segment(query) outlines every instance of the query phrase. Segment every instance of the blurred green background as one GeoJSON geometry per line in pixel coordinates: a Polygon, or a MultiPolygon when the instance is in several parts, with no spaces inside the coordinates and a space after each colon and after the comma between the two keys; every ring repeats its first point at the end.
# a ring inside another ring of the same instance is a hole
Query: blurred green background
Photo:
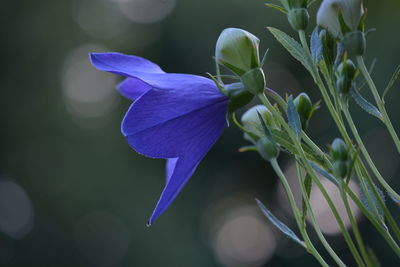
{"type": "MultiPolygon", "coordinates": [[[[0,96],[0,265],[9,266],[297,266],[317,266],[316,261],[272,227],[256,208],[254,198],[259,197],[282,221],[294,226],[282,192],[270,167],[254,153],[240,154],[237,148],[246,144],[237,128],[229,128],[200,165],[193,177],[173,204],[150,229],[145,226],[164,185],[164,161],[144,158],[130,149],[120,132],[120,122],[130,103],[117,94],[114,88],[120,77],[97,71],[89,65],[88,53],[95,51],[113,51],[143,56],[157,63],[167,72],[202,74],[214,71],[213,55],[215,41],[225,27],[242,27],[261,38],[261,49],[271,48],[266,69],[268,86],[282,94],[306,91],[316,102],[320,97],[309,76],[296,61],[291,58],[266,30],[265,26],[275,26],[295,36],[283,15],[264,6],[264,1],[248,0],[42,0],[38,1],[24,0],[13,1],[1,0],[0,5],[0,45],[1,49],[0,96]]],[[[373,76],[380,88],[384,87],[399,61],[399,1],[387,0],[375,1],[363,1],[369,10],[368,26],[378,29],[368,37],[367,63],[378,58],[373,76]]],[[[398,164],[399,158],[384,128],[373,118],[365,114],[352,103],[352,110],[367,145],[376,158],[378,166],[396,189],[400,189],[398,164]]],[[[338,252],[351,265],[350,255],[319,195],[315,192],[314,203],[323,229],[338,252]]],[[[310,124],[310,133],[323,148],[338,134],[323,105],[310,124]]],[[[384,266],[394,266],[397,260],[388,247],[366,221],[360,216],[361,229],[367,244],[373,248],[384,266]]],[[[400,130],[399,115],[400,90],[393,90],[388,98],[388,109],[396,129],[400,130]]],[[[288,175],[292,173],[290,157],[282,156],[281,161],[288,175]]],[[[398,211],[389,200],[388,204],[398,220],[398,211]]],[[[320,1],[310,9],[313,18],[320,1]]]]}

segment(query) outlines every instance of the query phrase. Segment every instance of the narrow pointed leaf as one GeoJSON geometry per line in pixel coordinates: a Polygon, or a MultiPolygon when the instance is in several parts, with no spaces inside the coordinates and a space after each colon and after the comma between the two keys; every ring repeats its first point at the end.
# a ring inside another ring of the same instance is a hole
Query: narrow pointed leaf
{"type": "Polygon", "coordinates": [[[287,226],[274,216],[257,198],[256,201],[259,207],[265,216],[281,231],[287,236],[299,244],[304,247],[304,245],[303,243],[295,233],[287,226]]]}
{"type": "Polygon", "coordinates": [[[319,63],[323,58],[323,47],[322,42],[319,36],[318,27],[319,26],[316,26],[313,31],[311,37],[310,47],[312,58],[315,64],[318,65],[319,63]]]}
{"type": "Polygon", "coordinates": [[[265,3],[266,6],[272,8],[273,8],[285,14],[287,14],[287,12],[284,7],[282,7],[278,5],[269,3],[265,3]]]}
{"type": "Polygon", "coordinates": [[[295,40],[291,37],[285,33],[277,29],[272,27],[268,27],[269,30],[274,36],[294,58],[301,62],[303,65],[311,74],[313,77],[313,71],[312,64],[306,55],[306,53],[302,46],[295,40]]]}
{"type": "Polygon", "coordinates": [[[376,117],[381,120],[384,118],[378,109],[378,108],[369,102],[364,98],[362,96],[357,89],[353,88],[350,92],[350,93],[352,97],[355,101],[363,110],[372,115],[376,117]]]}
{"type": "Polygon", "coordinates": [[[337,186],[339,184],[336,178],[331,175],[323,169],[314,163],[313,162],[309,162],[310,166],[318,173],[329,180],[330,181],[337,186]]]}
{"type": "MultiPolygon", "coordinates": [[[[370,204],[366,195],[367,194],[369,195],[373,203],[372,203],[375,207],[378,212],[380,218],[378,219],[383,220],[384,216],[383,211],[376,198],[369,184],[370,183],[364,183],[366,184],[367,192],[362,191],[361,194],[361,200],[368,211],[372,214],[374,214],[373,209],[370,204]]],[[[385,198],[383,193],[374,183],[373,185],[379,196],[384,202],[385,200],[385,198]]]]}
{"type": "Polygon", "coordinates": [[[265,136],[269,138],[272,142],[272,137],[271,133],[268,128],[261,114],[257,111],[257,114],[262,126],[265,136]]]}
{"type": "Polygon", "coordinates": [[[383,101],[385,97],[389,91],[393,86],[399,77],[400,75],[400,64],[396,69],[387,86],[383,93],[382,97],[383,101]]]}
{"type": "Polygon", "coordinates": [[[300,118],[293,101],[293,97],[291,95],[288,100],[287,109],[288,123],[290,127],[294,132],[299,139],[300,139],[301,135],[301,131],[302,131],[300,118]]]}

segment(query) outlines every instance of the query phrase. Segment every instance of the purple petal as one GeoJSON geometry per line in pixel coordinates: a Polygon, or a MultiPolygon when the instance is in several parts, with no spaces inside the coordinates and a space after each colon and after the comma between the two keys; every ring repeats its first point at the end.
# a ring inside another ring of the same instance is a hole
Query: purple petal
{"type": "Polygon", "coordinates": [[[187,90],[178,94],[177,92],[152,89],[145,94],[132,104],[125,117],[122,123],[122,132],[127,138],[129,143],[137,152],[149,157],[156,158],[175,158],[185,153],[188,145],[196,145],[197,139],[204,131],[209,130],[205,126],[210,127],[210,131],[216,125],[224,127],[226,123],[225,119],[227,99],[218,95],[203,95],[201,91],[196,94],[187,90]]]}
{"type": "Polygon", "coordinates": [[[170,179],[174,171],[176,164],[178,160],[178,158],[169,158],[171,159],[167,159],[166,166],[166,182],[167,184],[170,179]]]}
{"type": "Polygon", "coordinates": [[[157,65],[146,59],[136,56],[126,55],[119,53],[91,53],[90,58],[93,65],[100,70],[115,73],[124,76],[136,76],[129,74],[133,72],[150,73],[164,73],[161,68],[157,65]]]}
{"type": "MultiPolygon", "coordinates": [[[[220,102],[200,110],[190,113],[190,116],[183,116],[176,120],[169,121],[164,125],[170,125],[167,127],[163,126],[157,126],[148,131],[146,130],[134,136],[145,135],[138,138],[145,141],[144,149],[151,153],[178,153],[180,158],[168,159],[167,164],[166,181],[166,185],[148,223],[151,224],[163,213],[172,202],[192,175],[201,160],[207,153],[223,132],[226,124],[225,116],[227,107],[226,102],[220,102]],[[159,134],[155,139],[151,136],[159,134]],[[145,136],[150,138],[143,138],[145,136]]],[[[128,137],[129,142],[135,149],[137,144],[132,138],[128,137]]]]}
{"type": "Polygon", "coordinates": [[[134,78],[127,78],[118,85],[117,88],[121,95],[133,101],[137,99],[142,95],[151,89],[152,87],[138,79],[134,78]]]}
{"type": "Polygon", "coordinates": [[[91,53],[91,58],[92,64],[97,68],[103,71],[111,72],[119,75],[136,78],[141,80],[154,88],[162,89],[181,90],[186,90],[190,89],[193,91],[201,89],[210,92],[211,94],[215,94],[216,87],[214,82],[211,80],[200,76],[185,74],[164,73],[157,65],[143,58],[115,53],[91,53]]]}

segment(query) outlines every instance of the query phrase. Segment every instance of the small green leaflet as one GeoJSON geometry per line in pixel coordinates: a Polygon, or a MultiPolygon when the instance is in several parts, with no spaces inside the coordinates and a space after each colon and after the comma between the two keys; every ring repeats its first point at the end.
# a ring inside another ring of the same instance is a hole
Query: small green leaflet
{"type": "Polygon", "coordinates": [[[303,65],[311,74],[314,78],[314,74],[312,64],[313,64],[308,58],[306,54],[306,52],[300,44],[291,37],[285,33],[275,28],[271,27],[267,27],[268,29],[274,36],[294,58],[301,62],[303,65]]]}
{"type": "Polygon", "coordinates": [[[350,93],[352,97],[359,106],[368,113],[376,117],[381,120],[383,119],[383,116],[379,110],[372,104],[362,97],[358,90],[353,87],[350,93]]]}
{"type": "Polygon", "coordinates": [[[287,226],[274,216],[262,203],[262,202],[257,199],[256,200],[256,201],[259,207],[263,213],[277,228],[294,241],[301,245],[301,246],[305,247],[304,243],[300,240],[296,234],[287,226]]]}
{"type": "Polygon", "coordinates": [[[294,132],[299,139],[301,138],[301,134],[302,130],[300,118],[295,106],[293,102],[293,97],[291,96],[288,98],[287,109],[288,123],[290,127],[294,132]]]}
{"type": "Polygon", "coordinates": [[[284,7],[282,7],[278,5],[269,3],[265,3],[266,6],[272,8],[273,8],[285,14],[287,14],[287,12],[284,7]]]}

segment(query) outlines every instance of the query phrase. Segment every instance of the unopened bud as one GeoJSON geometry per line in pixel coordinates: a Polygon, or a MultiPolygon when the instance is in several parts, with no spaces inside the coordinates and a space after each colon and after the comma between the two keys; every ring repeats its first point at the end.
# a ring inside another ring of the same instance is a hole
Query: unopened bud
{"type": "Polygon", "coordinates": [[[348,160],[349,152],[348,146],[346,145],[342,139],[338,138],[336,138],[333,142],[331,146],[331,152],[332,160],[335,161],[346,161],[348,160]]]}
{"type": "Polygon", "coordinates": [[[301,93],[293,101],[297,111],[299,115],[303,130],[307,128],[308,121],[310,117],[312,110],[312,104],[310,99],[306,93],[301,93]]]}
{"type": "Polygon", "coordinates": [[[264,121],[267,127],[271,129],[278,129],[278,127],[275,121],[271,112],[263,105],[256,105],[251,108],[244,113],[241,118],[241,121],[246,130],[260,137],[265,135],[260,119],[260,115],[264,121]]]}
{"type": "Polygon", "coordinates": [[[306,29],[309,23],[309,19],[310,17],[308,12],[306,8],[294,8],[289,11],[287,17],[289,22],[293,29],[297,31],[306,29]]]}
{"type": "Polygon", "coordinates": [[[342,41],[345,51],[347,51],[348,55],[353,56],[360,56],[364,54],[366,49],[366,42],[365,35],[363,32],[359,31],[354,31],[356,32],[350,32],[345,35],[342,41]]]}
{"type": "Polygon", "coordinates": [[[340,63],[338,67],[337,66],[336,75],[337,79],[336,81],[336,85],[338,92],[345,95],[349,93],[350,89],[352,88],[353,82],[355,78],[357,73],[357,69],[353,62],[348,59],[344,62],[340,63]]]}
{"type": "Polygon", "coordinates": [[[215,56],[217,63],[221,64],[239,76],[241,76],[252,69],[260,67],[259,52],[259,39],[252,34],[244,30],[236,28],[228,28],[223,30],[219,37],[217,41],[216,47],[215,56]]]}
{"type": "Polygon", "coordinates": [[[262,137],[264,138],[259,139],[256,144],[257,151],[258,151],[262,158],[268,161],[272,159],[273,159],[277,158],[279,154],[279,150],[276,143],[275,143],[268,138],[266,137],[262,137]]]}

